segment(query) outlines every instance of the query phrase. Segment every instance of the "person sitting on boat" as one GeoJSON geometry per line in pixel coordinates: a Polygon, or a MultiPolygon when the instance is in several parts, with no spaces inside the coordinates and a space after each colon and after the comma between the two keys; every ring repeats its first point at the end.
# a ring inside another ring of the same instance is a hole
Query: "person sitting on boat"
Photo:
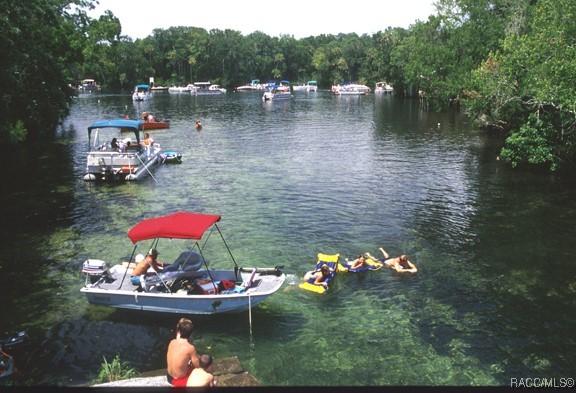
{"type": "Polygon", "coordinates": [[[175,387],[186,387],[189,377],[194,369],[200,366],[200,361],[195,346],[188,341],[190,337],[193,329],[193,324],[191,320],[186,318],[181,318],[176,325],[176,337],[170,341],[167,352],[167,379],[170,384],[175,387]]]}
{"type": "Polygon", "coordinates": [[[350,261],[348,265],[349,265],[348,270],[351,270],[360,268],[368,264],[366,262],[366,257],[363,255],[358,255],[356,259],[352,261],[350,261]]]}
{"type": "Polygon", "coordinates": [[[317,285],[321,285],[327,287],[327,284],[326,279],[329,277],[331,270],[328,265],[322,265],[322,266],[318,272],[318,270],[314,271],[310,271],[306,273],[304,277],[304,281],[309,281],[313,279],[315,280],[311,284],[317,285]]]}
{"type": "MultiPolygon", "coordinates": [[[[394,258],[391,258],[387,252],[381,247],[379,249],[382,253],[384,257],[380,261],[384,263],[385,266],[394,270],[399,273],[416,273],[418,270],[416,266],[412,262],[408,260],[408,257],[404,254],[394,258]]],[[[378,260],[372,256],[367,252],[365,255],[371,259],[378,260]]]]}
{"type": "Polygon", "coordinates": [[[154,142],[155,141],[151,138],[149,133],[145,133],[144,138],[142,142],[142,143],[144,146],[145,147],[151,147],[154,142]]]}
{"type": "Polygon", "coordinates": [[[194,368],[191,373],[188,379],[186,387],[212,387],[216,385],[216,381],[212,373],[210,373],[211,366],[213,361],[211,355],[207,354],[202,354],[199,359],[199,368],[194,368]]]}
{"type": "Polygon", "coordinates": [[[154,271],[159,272],[163,269],[164,264],[157,260],[158,253],[156,249],[152,248],[148,253],[144,259],[139,262],[132,272],[132,276],[131,280],[136,286],[139,281],[139,276],[144,275],[148,272],[149,268],[152,268],[154,271]]]}
{"type": "Polygon", "coordinates": [[[115,151],[119,151],[120,150],[120,146],[117,140],[117,138],[113,138],[111,142],[111,149],[115,151]]]}

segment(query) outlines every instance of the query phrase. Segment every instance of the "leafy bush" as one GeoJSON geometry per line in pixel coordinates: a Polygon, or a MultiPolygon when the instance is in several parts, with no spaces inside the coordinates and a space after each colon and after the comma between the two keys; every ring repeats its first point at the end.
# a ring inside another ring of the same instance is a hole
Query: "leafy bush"
{"type": "Polygon", "coordinates": [[[136,370],[132,368],[126,363],[121,361],[118,355],[116,355],[110,364],[109,364],[104,356],[103,358],[103,362],[101,365],[99,373],[95,383],[104,383],[127,379],[131,378],[137,375],[136,370]]]}
{"type": "Polygon", "coordinates": [[[501,152],[501,158],[509,163],[516,168],[519,164],[526,163],[534,165],[545,165],[549,166],[551,170],[557,169],[559,162],[558,158],[554,153],[554,136],[556,132],[551,124],[546,123],[535,115],[531,115],[526,123],[517,131],[513,132],[506,140],[505,145],[501,152]]]}

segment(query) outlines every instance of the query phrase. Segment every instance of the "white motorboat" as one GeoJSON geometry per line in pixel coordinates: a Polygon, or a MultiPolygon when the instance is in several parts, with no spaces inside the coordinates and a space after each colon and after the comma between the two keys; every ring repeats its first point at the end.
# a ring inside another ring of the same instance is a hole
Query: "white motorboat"
{"type": "Polygon", "coordinates": [[[292,86],[293,91],[296,92],[316,92],[317,90],[317,81],[313,80],[310,80],[312,81],[308,81],[306,84],[296,85],[292,86]]]}
{"type": "Polygon", "coordinates": [[[238,92],[262,92],[266,90],[265,85],[261,84],[259,79],[253,79],[249,84],[237,87],[235,90],[238,92]]]}
{"type": "Polygon", "coordinates": [[[186,86],[172,86],[168,88],[168,92],[172,94],[179,94],[184,93],[188,94],[189,93],[196,88],[193,86],[195,85],[189,84],[186,86]]]}
{"type": "Polygon", "coordinates": [[[269,268],[239,267],[227,244],[217,223],[222,217],[218,215],[187,212],[178,212],[163,216],[146,219],[138,223],[128,231],[128,236],[134,245],[130,260],[108,268],[108,264],[103,260],[89,259],[84,262],[82,270],[85,275],[85,284],[80,291],[85,294],[90,303],[124,309],[184,314],[213,314],[245,311],[257,305],[280,289],[286,278],[280,267],[269,268]],[[172,264],[164,266],[160,273],[151,269],[143,276],[137,277],[135,281],[131,276],[139,242],[152,240],[152,247],[159,250],[159,239],[171,239],[165,243],[167,247],[176,247],[172,239],[189,240],[193,243],[191,247],[182,251],[172,264]],[[223,243],[234,265],[233,269],[223,270],[211,269],[203,253],[207,241],[214,229],[219,233],[223,243]],[[200,242],[208,229],[211,230],[201,248],[200,242]]]}
{"type": "Polygon", "coordinates": [[[333,94],[338,95],[364,95],[371,91],[371,90],[368,86],[359,84],[347,84],[343,85],[333,85],[331,90],[333,94]]]}
{"type": "Polygon", "coordinates": [[[394,90],[392,86],[386,82],[377,82],[375,86],[375,88],[374,92],[380,94],[385,94],[392,93],[394,90]]]}
{"type": "Polygon", "coordinates": [[[225,94],[226,90],[221,88],[217,85],[212,85],[210,81],[206,82],[196,82],[193,84],[194,88],[191,92],[192,95],[203,96],[212,96],[221,95],[225,94]]]}
{"type": "Polygon", "coordinates": [[[264,93],[262,97],[262,101],[266,102],[267,101],[272,101],[290,99],[292,96],[290,88],[290,81],[283,80],[279,82],[274,84],[268,84],[268,90],[264,93]]]}
{"type": "Polygon", "coordinates": [[[140,84],[135,86],[132,96],[133,101],[143,101],[148,100],[151,96],[150,88],[149,85],[145,84],[140,84]]]}
{"type": "Polygon", "coordinates": [[[96,82],[94,79],[83,79],[77,88],[79,93],[85,93],[89,94],[100,91],[100,87],[96,82]]]}
{"type": "Polygon", "coordinates": [[[112,120],[102,120],[94,122],[88,129],[88,137],[90,144],[90,149],[87,155],[86,173],[83,179],[87,181],[108,180],[106,181],[117,180],[135,181],[151,174],[151,170],[160,162],[159,156],[161,151],[160,145],[156,143],[146,147],[140,146],[140,133],[144,128],[144,121],[138,120],[116,119],[112,120]],[[108,129],[116,130],[116,137],[103,143],[100,141],[102,132],[108,129]],[[130,137],[122,138],[121,131],[132,131],[136,137],[133,141],[130,137]]]}

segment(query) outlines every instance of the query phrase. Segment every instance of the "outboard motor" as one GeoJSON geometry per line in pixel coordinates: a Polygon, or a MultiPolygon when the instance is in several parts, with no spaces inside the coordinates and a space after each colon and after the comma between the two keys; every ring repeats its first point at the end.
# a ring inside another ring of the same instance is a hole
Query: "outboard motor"
{"type": "Polygon", "coordinates": [[[99,281],[108,274],[108,268],[106,262],[102,260],[94,259],[88,259],[83,263],[82,272],[86,278],[86,285],[93,284],[99,281]]]}

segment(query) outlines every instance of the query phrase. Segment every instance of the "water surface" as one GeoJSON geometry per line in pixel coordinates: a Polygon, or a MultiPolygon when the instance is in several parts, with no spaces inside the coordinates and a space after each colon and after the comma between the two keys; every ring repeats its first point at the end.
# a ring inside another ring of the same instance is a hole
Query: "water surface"
{"type": "MultiPolygon", "coordinates": [[[[221,358],[236,354],[247,369],[266,385],[508,385],[511,377],[570,377],[575,372],[576,272],[573,243],[576,236],[576,192],[574,181],[553,175],[512,171],[495,159],[500,141],[477,130],[458,113],[427,113],[416,102],[387,96],[335,97],[321,91],[316,95],[299,94],[291,102],[263,103],[257,94],[230,94],[223,98],[160,94],[143,104],[133,104],[129,95],[97,95],[77,98],[55,141],[40,148],[6,151],[4,190],[0,198],[3,222],[0,250],[0,284],[3,289],[2,331],[28,330],[31,338],[28,350],[17,358],[23,384],[84,384],[96,376],[103,356],[110,360],[117,354],[140,372],[165,367],[165,350],[179,316],[121,311],[89,305],[79,292],[81,262],[90,257],[116,262],[132,251],[126,231],[140,219],[182,210],[222,214],[221,228],[240,265],[283,266],[290,276],[282,290],[252,311],[252,337],[247,313],[193,319],[197,327],[193,339],[199,350],[221,358]],[[152,132],[157,143],[183,152],[183,164],[161,167],[141,184],[95,185],[83,182],[88,125],[96,119],[134,115],[145,110],[172,121],[170,130],[152,132]],[[304,272],[313,266],[317,252],[336,253],[350,257],[367,250],[376,255],[381,245],[392,254],[407,253],[420,270],[417,276],[403,277],[388,271],[341,275],[325,296],[303,292],[296,286],[304,272]],[[193,128],[194,119],[201,119],[204,127],[200,132],[193,128]]],[[[214,266],[228,267],[225,252],[214,237],[208,244],[214,266]]],[[[172,241],[160,241],[160,258],[169,261],[178,255],[172,241]]]]}

